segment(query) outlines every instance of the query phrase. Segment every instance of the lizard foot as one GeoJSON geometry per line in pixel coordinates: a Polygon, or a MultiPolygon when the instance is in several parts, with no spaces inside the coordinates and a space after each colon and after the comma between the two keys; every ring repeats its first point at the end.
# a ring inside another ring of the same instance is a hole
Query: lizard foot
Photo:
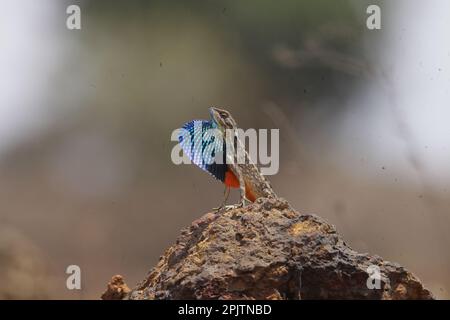
{"type": "Polygon", "coordinates": [[[239,203],[232,205],[222,205],[219,207],[217,207],[213,208],[214,212],[217,213],[221,211],[228,211],[234,209],[242,208],[246,206],[247,205],[246,202],[247,201],[244,197],[239,203]]]}
{"type": "Polygon", "coordinates": [[[241,201],[235,205],[235,208],[242,208],[246,206],[247,206],[247,202],[249,202],[246,198],[242,198],[244,199],[241,199],[241,201]]]}
{"type": "Polygon", "coordinates": [[[226,205],[222,206],[213,208],[214,212],[217,213],[223,211],[227,211],[237,208],[238,205],[226,205]]]}

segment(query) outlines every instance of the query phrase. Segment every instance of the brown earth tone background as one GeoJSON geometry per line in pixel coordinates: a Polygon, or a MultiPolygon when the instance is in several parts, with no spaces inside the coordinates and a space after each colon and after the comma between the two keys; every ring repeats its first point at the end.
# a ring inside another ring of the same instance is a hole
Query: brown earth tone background
{"type": "MultiPolygon", "coordinates": [[[[393,3],[376,1],[382,9],[382,30],[370,31],[365,25],[367,1],[328,0],[238,1],[131,1],[107,4],[97,1],[5,1],[0,16],[0,58],[3,75],[0,86],[0,284],[0,299],[34,298],[98,299],[113,274],[122,274],[131,288],[138,283],[185,227],[222,202],[223,186],[194,166],[174,166],[169,155],[175,143],[169,140],[172,131],[191,119],[208,119],[208,106],[225,106],[244,128],[280,128],[280,169],[277,175],[269,177],[276,192],[301,213],[315,213],[333,225],[354,250],[374,254],[406,266],[439,298],[450,299],[450,236],[448,232],[450,219],[449,130],[450,73],[449,12],[446,2],[397,1],[393,3]],[[82,30],[70,31],[65,26],[67,6],[76,2],[82,9],[82,30]],[[82,290],[68,291],[65,285],[67,265],[79,264],[82,274],[82,290]]],[[[229,203],[238,200],[234,192],[229,203]]]]}

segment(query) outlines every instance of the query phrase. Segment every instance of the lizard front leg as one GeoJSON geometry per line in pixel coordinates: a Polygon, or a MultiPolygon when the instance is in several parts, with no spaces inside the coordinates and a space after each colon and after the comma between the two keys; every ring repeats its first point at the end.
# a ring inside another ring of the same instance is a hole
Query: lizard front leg
{"type": "Polygon", "coordinates": [[[224,194],[224,198],[222,204],[218,207],[213,208],[214,211],[217,212],[218,212],[225,208],[226,209],[230,207],[225,205],[228,199],[230,192],[230,187],[226,186],[225,187],[224,194]]]}

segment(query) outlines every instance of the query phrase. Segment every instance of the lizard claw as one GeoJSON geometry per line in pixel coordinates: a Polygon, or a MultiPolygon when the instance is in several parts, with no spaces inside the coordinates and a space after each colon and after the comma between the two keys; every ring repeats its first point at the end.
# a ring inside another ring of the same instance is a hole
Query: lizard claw
{"type": "Polygon", "coordinates": [[[216,213],[220,212],[224,210],[224,211],[228,211],[234,209],[238,207],[238,203],[237,205],[226,205],[218,207],[213,208],[214,212],[216,213]]]}
{"type": "Polygon", "coordinates": [[[234,206],[237,208],[242,208],[246,206],[248,204],[246,203],[247,199],[246,198],[242,198],[239,203],[234,206]]]}
{"type": "Polygon", "coordinates": [[[222,204],[221,206],[213,208],[214,212],[217,213],[223,211],[221,210],[228,211],[234,209],[242,208],[246,206],[246,198],[242,198],[240,202],[236,204],[232,205],[226,205],[222,204]]]}

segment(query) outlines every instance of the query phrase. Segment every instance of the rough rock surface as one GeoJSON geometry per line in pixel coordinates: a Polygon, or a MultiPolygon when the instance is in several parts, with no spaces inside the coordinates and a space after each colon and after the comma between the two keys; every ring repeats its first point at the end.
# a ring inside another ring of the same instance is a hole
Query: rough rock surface
{"type": "Polygon", "coordinates": [[[130,291],[129,287],[126,285],[121,275],[115,275],[108,284],[107,286],[107,290],[102,294],[101,299],[106,300],[120,300],[126,297],[126,296],[130,291]]]}
{"type": "MultiPolygon", "coordinates": [[[[358,253],[351,249],[342,239],[334,227],[315,215],[303,215],[293,210],[284,199],[258,199],[255,203],[243,208],[232,209],[218,213],[209,213],[192,223],[190,227],[184,229],[174,245],[167,249],[157,265],[149,274],[145,280],[127,294],[115,296],[116,298],[135,299],[433,299],[432,293],[425,289],[417,278],[400,265],[385,261],[377,256],[358,253]],[[367,284],[368,274],[366,270],[371,265],[378,266],[381,273],[381,289],[368,289],[367,284]]],[[[106,290],[104,298],[109,298],[106,290]]]]}

